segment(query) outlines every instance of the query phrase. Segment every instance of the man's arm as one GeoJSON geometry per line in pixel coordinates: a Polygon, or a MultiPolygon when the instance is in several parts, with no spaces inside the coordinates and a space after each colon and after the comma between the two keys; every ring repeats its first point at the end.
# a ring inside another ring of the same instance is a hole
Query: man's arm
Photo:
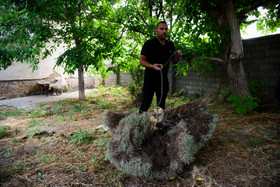
{"type": "Polygon", "coordinates": [[[140,55],[140,65],[144,67],[154,69],[158,71],[159,71],[163,68],[163,64],[152,64],[147,61],[147,57],[144,55],[140,55]]]}

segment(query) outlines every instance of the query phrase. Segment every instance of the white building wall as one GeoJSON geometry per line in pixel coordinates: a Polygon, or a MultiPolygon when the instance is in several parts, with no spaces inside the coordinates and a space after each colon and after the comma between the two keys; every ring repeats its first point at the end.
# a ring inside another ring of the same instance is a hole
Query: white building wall
{"type": "Polygon", "coordinates": [[[23,80],[42,79],[47,78],[53,75],[56,77],[62,77],[66,78],[73,77],[77,78],[77,73],[74,74],[76,75],[70,75],[62,73],[64,72],[63,67],[57,67],[53,69],[55,65],[56,59],[58,56],[64,52],[64,48],[63,47],[59,47],[52,55],[41,61],[38,65],[38,69],[34,71],[32,71],[32,70],[27,63],[15,62],[9,67],[5,70],[0,70],[0,81],[17,80],[23,80]]]}

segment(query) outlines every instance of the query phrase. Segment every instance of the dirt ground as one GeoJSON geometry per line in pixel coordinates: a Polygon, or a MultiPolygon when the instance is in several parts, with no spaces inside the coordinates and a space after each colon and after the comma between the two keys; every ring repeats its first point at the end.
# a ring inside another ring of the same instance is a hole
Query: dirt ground
{"type": "MultiPolygon", "coordinates": [[[[161,180],[149,180],[132,176],[120,171],[108,161],[105,155],[108,139],[112,137],[111,132],[97,126],[103,125],[102,114],[105,110],[120,112],[138,110],[134,107],[130,107],[131,102],[127,93],[114,89],[96,92],[87,97],[87,101],[80,101],[76,99],[69,99],[42,104],[29,109],[17,109],[7,106],[0,106],[0,126],[10,127],[4,133],[0,134],[0,186],[177,186],[251,186],[258,187],[269,186],[280,186],[280,111],[268,112],[254,112],[242,116],[238,115],[226,104],[210,104],[209,109],[220,117],[212,138],[198,153],[194,162],[184,168],[182,172],[173,178],[161,180]]],[[[169,98],[168,103],[186,102],[169,98]]],[[[168,107],[174,107],[171,103],[168,107]]]]}

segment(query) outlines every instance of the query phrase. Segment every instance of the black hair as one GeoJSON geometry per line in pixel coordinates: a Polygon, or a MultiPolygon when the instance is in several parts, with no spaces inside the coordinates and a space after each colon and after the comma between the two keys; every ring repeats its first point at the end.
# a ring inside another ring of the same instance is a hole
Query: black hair
{"type": "Polygon", "coordinates": [[[158,27],[158,25],[162,23],[166,24],[166,25],[168,24],[164,21],[160,21],[156,26],[157,29],[158,27]]]}

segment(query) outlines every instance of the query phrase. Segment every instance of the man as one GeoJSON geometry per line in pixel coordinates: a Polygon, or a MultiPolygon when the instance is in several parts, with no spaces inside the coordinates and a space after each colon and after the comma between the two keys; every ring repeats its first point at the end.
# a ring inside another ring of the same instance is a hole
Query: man
{"type": "Polygon", "coordinates": [[[140,107],[139,113],[142,113],[148,111],[153,99],[154,92],[156,92],[157,101],[157,105],[163,109],[165,109],[165,101],[169,90],[168,75],[169,63],[170,59],[175,64],[180,58],[183,53],[179,50],[175,52],[175,48],[172,42],[166,40],[167,35],[168,31],[167,23],[164,21],[162,21],[157,24],[155,31],[156,33],[156,37],[145,42],[141,52],[140,59],[140,65],[146,68],[144,76],[143,95],[143,99],[142,103],[140,107]]]}

